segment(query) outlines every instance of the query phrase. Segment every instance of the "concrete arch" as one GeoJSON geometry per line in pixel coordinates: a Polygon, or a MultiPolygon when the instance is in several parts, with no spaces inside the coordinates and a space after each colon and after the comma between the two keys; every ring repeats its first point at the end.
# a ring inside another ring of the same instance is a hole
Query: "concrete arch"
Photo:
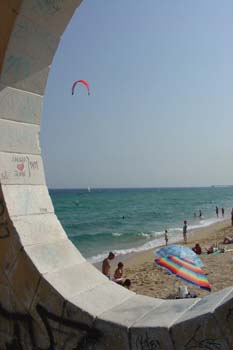
{"type": "Polygon", "coordinates": [[[69,240],[56,217],[46,186],[39,142],[40,120],[44,91],[50,66],[61,36],[73,13],[80,4],[82,0],[2,0],[0,6],[0,176],[1,185],[0,192],[0,349],[7,349],[94,350],[146,350],[233,349],[233,288],[229,288],[205,298],[198,299],[166,301],[137,295],[109,281],[85,260],[69,240]]]}

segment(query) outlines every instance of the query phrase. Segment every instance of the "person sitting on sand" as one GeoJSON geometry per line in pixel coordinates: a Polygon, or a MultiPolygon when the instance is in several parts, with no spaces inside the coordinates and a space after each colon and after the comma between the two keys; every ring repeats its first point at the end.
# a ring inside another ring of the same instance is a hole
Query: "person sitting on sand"
{"type": "Polygon", "coordinates": [[[229,244],[233,243],[233,238],[232,238],[228,236],[226,236],[223,241],[223,244],[229,244]]]}
{"type": "Polygon", "coordinates": [[[112,252],[110,252],[107,258],[104,259],[102,265],[102,273],[110,279],[111,275],[111,266],[110,261],[114,259],[115,258],[115,254],[112,252]]]}
{"type": "Polygon", "coordinates": [[[130,279],[126,279],[122,285],[123,286],[127,288],[128,289],[130,289],[131,284],[131,280],[130,279]]]}
{"type": "Polygon", "coordinates": [[[123,276],[123,268],[124,266],[122,262],[119,262],[118,265],[117,269],[115,270],[114,277],[113,281],[117,283],[122,285],[124,281],[123,276]]]}
{"type": "Polygon", "coordinates": [[[194,245],[196,246],[191,249],[197,254],[200,255],[202,252],[201,245],[200,247],[199,243],[197,243],[194,245]]]}

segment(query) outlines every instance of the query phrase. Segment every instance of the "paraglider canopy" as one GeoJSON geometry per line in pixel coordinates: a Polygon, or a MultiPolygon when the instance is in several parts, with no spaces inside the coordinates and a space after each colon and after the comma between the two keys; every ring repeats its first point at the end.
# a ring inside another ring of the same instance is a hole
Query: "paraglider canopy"
{"type": "Polygon", "coordinates": [[[84,85],[84,87],[85,85],[88,91],[88,95],[90,95],[90,88],[89,83],[85,80],[78,80],[74,82],[72,88],[72,95],[74,95],[75,88],[78,83],[80,83],[84,85]]]}

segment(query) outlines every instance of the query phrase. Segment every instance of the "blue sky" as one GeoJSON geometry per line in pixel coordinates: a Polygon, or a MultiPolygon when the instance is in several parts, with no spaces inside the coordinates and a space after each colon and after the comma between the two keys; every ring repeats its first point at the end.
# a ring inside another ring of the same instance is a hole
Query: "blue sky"
{"type": "Polygon", "coordinates": [[[233,179],[233,106],[233,56],[232,33],[233,3],[229,0],[198,0],[194,1],[148,0],[144,1],[126,0],[112,1],[100,0],[96,1],[84,0],[74,15],[63,36],[53,62],[46,90],[41,132],[41,143],[48,186],[55,188],[112,187],[202,186],[216,184],[233,184],[233,179]],[[70,92],[72,83],[78,79],[86,79],[90,84],[92,96],[87,96],[86,89],[79,85],[73,97],[70,92]]]}

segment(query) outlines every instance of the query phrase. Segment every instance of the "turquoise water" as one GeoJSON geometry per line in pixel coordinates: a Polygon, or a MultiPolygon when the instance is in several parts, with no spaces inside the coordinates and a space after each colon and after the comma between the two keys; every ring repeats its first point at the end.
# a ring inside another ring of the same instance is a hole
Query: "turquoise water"
{"type": "Polygon", "coordinates": [[[152,248],[164,243],[163,233],[166,228],[168,230],[170,243],[182,237],[182,227],[184,219],[188,221],[188,230],[209,225],[222,219],[220,214],[217,220],[214,207],[225,208],[225,217],[230,217],[230,211],[233,206],[233,187],[209,187],[207,188],[175,188],[153,189],[102,189],[80,190],[49,190],[54,205],[55,211],[69,237],[87,259],[93,262],[100,261],[107,252],[111,250],[115,251],[119,254],[124,254],[152,248]],[[199,219],[199,210],[202,210],[203,218],[199,219]],[[196,211],[197,218],[193,217],[196,211]]]}

